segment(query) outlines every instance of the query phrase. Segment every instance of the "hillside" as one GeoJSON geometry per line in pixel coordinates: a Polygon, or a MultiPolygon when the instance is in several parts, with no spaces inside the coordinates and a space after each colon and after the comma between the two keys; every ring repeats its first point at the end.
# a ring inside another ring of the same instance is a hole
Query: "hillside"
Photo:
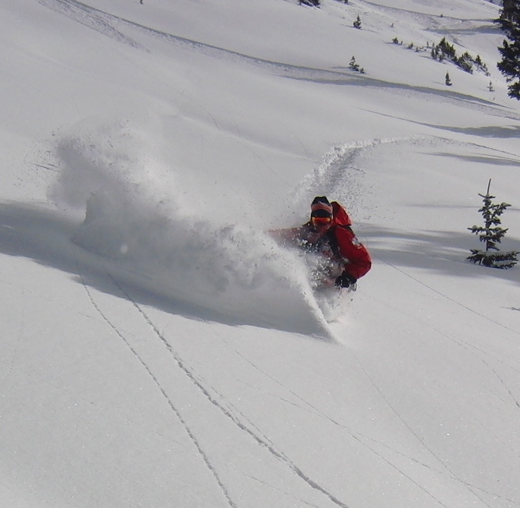
{"type": "Polygon", "coordinates": [[[520,103],[507,97],[507,84],[496,68],[502,36],[493,23],[500,7],[484,0],[348,0],[323,0],[320,9],[299,6],[297,0],[174,0],[4,0],[0,6],[2,89],[1,95],[0,282],[2,287],[0,365],[0,507],[19,508],[221,508],[346,508],[518,507],[520,384],[520,269],[495,270],[469,264],[465,258],[479,242],[467,229],[482,220],[478,210],[489,179],[493,196],[512,205],[503,216],[504,250],[520,250],[520,103]],[[354,220],[354,230],[371,252],[375,263],[349,301],[317,300],[300,256],[277,245],[266,231],[307,221],[311,198],[324,194],[345,204],[354,220]],[[485,63],[489,72],[466,73],[449,61],[434,61],[430,49],[443,39],[485,63]],[[353,56],[364,73],[348,68],[353,56]],[[359,15],[361,30],[352,26],[359,15]]]}

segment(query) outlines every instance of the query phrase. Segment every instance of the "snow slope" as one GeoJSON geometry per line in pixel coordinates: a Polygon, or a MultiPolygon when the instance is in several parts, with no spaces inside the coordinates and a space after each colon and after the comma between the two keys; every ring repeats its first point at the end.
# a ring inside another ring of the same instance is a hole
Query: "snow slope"
{"type": "Polygon", "coordinates": [[[478,210],[489,179],[496,199],[513,204],[504,215],[504,250],[520,249],[520,103],[507,97],[507,83],[495,68],[502,36],[492,23],[500,8],[486,0],[350,0],[348,4],[323,0],[320,10],[297,5],[297,0],[174,0],[4,0],[0,6],[2,89],[0,223],[1,338],[0,343],[0,508],[230,507],[410,508],[519,507],[520,312],[518,267],[504,272],[470,265],[464,259],[479,241],[466,229],[481,220],[478,210]],[[337,320],[328,322],[312,292],[305,267],[298,255],[278,247],[264,231],[304,222],[311,198],[322,193],[347,205],[356,231],[373,255],[375,264],[337,320]],[[443,38],[487,63],[489,73],[465,73],[450,63],[433,61],[428,49],[443,38]],[[348,69],[353,55],[365,74],[348,69]],[[351,26],[359,14],[363,29],[351,26]],[[454,86],[444,85],[448,71],[454,86]]]}

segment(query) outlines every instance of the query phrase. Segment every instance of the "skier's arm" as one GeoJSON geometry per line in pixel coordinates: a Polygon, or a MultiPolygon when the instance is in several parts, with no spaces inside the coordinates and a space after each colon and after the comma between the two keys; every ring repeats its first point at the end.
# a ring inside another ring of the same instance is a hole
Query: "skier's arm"
{"type": "Polygon", "coordinates": [[[350,228],[337,228],[336,235],[341,256],[347,260],[342,276],[346,282],[354,283],[358,279],[363,276],[371,269],[372,261],[370,254],[366,248],[357,238],[350,228]]]}

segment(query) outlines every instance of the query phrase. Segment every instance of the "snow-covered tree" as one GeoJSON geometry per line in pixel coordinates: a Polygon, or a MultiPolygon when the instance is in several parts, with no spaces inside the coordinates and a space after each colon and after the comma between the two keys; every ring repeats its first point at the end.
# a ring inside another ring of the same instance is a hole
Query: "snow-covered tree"
{"type": "Polygon", "coordinates": [[[504,269],[513,267],[516,263],[519,252],[512,251],[501,253],[497,247],[508,230],[501,227],[501,221],[500,217],[504,212],[511,205],[506,203],[495,204],[491,201],[496,198],[490,194],[490,190],[491,178],[488,184],[487,191],[485,195],[478,193],[483,199],[483,207],[478,211],[482,214],[484,221],[484,226],[479,226],[475,225],[468,229],[473,233],[478,235],[480,241],[485,243],[485,250],[475,249],[471,249],[471,254],[467,259],[474,263],[483,265],[489,267],[504,269]]]}
{"type": "Polygon", "coordinates": [[[497,67],[505,77],[509,84],[508,89],[508,95],[513,98],[520,100],[520,0],[504,0],[499,19],[495,20],[507,37],[503,42],[503,46],[499,47],[498,49],[502,56],[502,60],[497,63],[497,67]]]}

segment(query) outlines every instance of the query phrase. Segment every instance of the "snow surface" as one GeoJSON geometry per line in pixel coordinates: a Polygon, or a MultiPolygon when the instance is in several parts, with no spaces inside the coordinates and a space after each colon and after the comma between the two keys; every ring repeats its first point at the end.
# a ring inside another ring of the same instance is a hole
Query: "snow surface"
{"type": "Polygon", "coordinates": [[[502,36],[492,23],[500,7],[484,0],[350,0],[348,4],[324,0],[320,9],[298,6],[297,0],[143,0],[2,0],[0,7],[2,90],[1,95],[0,279],[2,288],[0,358],[0,508],[223,508],[411,508],[520,507],[520,270],[502,271],[471,265],[464,258],[480,243],[467,229],[481,220],[478,210],[490,177],[492,194],[513,206],[503,215],[504,250],[520,250],[520,103],[507,97],[507,84],[496,68],[502,36]],[[305,266],[296,254],[277,246],[265,231],[304,222],[311,198],[323,194],[343,202],[353,216],[355,230],[374,255],[374,266],[336,320],[328,322],[311,289],[305,266]],[[462,53],[479,54],[491,73],[465,73],[450,63],[433,61],[427,48],[445,37],[462,53]],[[366,74],[348,70],[353,55],[366,74]],[[351,26],[359,14],[363,29],[351,26]],[[454,86],[444,85],[448,71],[454,86]]]}

